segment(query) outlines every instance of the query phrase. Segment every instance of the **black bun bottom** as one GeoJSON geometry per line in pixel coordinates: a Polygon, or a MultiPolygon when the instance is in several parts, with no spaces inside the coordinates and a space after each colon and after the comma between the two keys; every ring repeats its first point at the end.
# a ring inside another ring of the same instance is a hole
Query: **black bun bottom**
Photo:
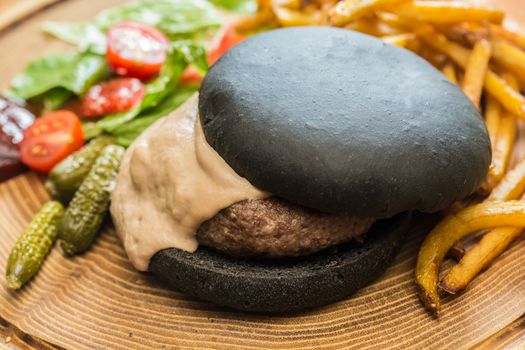
{"type": "Polygon", "coordinates": [[[192,254],[178,249],[168,249],[158,252],[150,262],[150,271],[177,290],[206,301],[244,311],[266,313],[283,313],[321,306],[346,298],[378,277],[384,272],[398,252],[408,227],[411,215],[404,213],[389,219],[378,221],[371,229],[363,245],[348,244],[306,257],[275,261],[259,261],[235,259],[202,247],[192,254]]]}

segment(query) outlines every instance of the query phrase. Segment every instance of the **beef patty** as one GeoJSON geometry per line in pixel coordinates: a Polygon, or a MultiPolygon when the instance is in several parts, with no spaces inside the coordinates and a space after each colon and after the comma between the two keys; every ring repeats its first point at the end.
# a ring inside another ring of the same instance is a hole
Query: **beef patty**
{"type": "Polygon", "coordinates": [[[277,258],[281,257],[307,255],[338,244],[358,238],[368,231],[375,219],[336,214],[327,214],[294,204],[282,199],[271,197],[266,199],[247,200],[236,203],[224,209],[212,218],[201,225],[197,233],[197,238],[200,244],[230,255],[240,257],[254,257],[277,258]]]}

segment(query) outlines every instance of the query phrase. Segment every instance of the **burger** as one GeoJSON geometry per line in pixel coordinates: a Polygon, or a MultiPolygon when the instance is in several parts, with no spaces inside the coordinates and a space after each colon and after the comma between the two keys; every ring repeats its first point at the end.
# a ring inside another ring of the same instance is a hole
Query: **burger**
{"type": "Polygon", "coordinates": [[[463,93],[430,64],[409,51],[389,45],[375,38],[347,30],[325,27],[297,27],[270,31],[253,37],[235,46],[211,67],[202,84],[200,91],[176,111],[155,123],[129,147],[120,168],[111,206],[113,221],[131,262],[138,270],[151,272],[176,289],[199,299],[244,311],[280,313],[321,306],[347,297],[382,274],[393,260],[401,245],[414,211],[433,213],[443,209],[473,193],[485,178],[491,159],[490,142],[479,112],[463,93]]]}

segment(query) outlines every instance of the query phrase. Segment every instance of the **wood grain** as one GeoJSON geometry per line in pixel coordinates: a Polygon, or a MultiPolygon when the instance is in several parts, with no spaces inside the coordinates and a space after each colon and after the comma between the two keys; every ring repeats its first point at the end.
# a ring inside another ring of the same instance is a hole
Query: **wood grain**
{"type": "Polygon", "coordinates": [[[36,12],[41,10],[45,7],[62,0],[3,0],[0,4],[0,31],[1,31],[20,20],[36,12]]]}
{"type": "MultiPolygon", "coordinates": [[[[481,349],[501,348],[505,346],[522,347],[524,338],[525,290],[525,239],[521,238],[461,295],[455,298],[446,298],[442,318],[436,320],[423,309],[416,295],[413,280],[413,270],[419,244],[435,218],[428,216],[419,216],[401,253],[382,278],[353,297],[326,307],[293,315],[265,316],[238,313],[195,300],[167,288],[149,275],[136,272],[130,265],[111,226],[105,229],[91,251],[71,259],[64,258],[57,248],[53,250],[38,277],[20,292],[13,293],[6,288],[4,278],[0,278],[0,348],[135,349],[185,348],[244,349],[339,349],[467,349],[476,345],[481,349]]],[[[66,46],[37,33],[42,20],[55,19],[79,20],[89,18],[107,6],[125,0],[71,0],[54,6],[0,35],[0,52],[11,52],[16,54],[1,54],[0,87],[5,87],[16,72],[20,71],[29,59],[44,52],[64,50],[66,46]]],[[[3,276],[9,250],[32,216],[47,199],[41,178],[31,172],[0,185],[0,269],[3,276]]]]}
{"type": "Polygon", "coordinates": [[[504,349],[516,349],[525,347],[524,343],[525,341],[525,314],[519,318],[503,329],[490,337],[479,344],[473,347],[473,350],[481,350],[504,349]]]}

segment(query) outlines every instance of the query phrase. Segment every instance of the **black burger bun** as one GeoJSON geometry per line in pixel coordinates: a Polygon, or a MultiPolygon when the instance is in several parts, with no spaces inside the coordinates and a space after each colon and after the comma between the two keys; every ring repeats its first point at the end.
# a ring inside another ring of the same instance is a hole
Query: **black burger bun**
{"type": "Polygon", "coordinates": [[[150,264],[150,270],[175,289],[202,300],[243,311],[266,313],[286,313],[325,305],[346,298],[381,275],[393,260],[401,245],[410,220],[410,214],[401,214],[393,218],[377,222],[370,228],[365,245],[346,244],[309,256],[284,260],[274,260],[260,261],[235,258],[201,247],[193,254],[177,249],[164,249],[152,257],[150,264]]]}
{"type": "Polygon", "coordinates": [[[464,94],[428,63],[409,51],[392,46],[372,37],[347,30],[324,27],[299,27],[276,30],[252,37],[231,49],[211,67],[200,88],[199,113],[206,140],[235,171],[260,189],[301,206],[327,213],[352,215],[370,218],[385,218],[373,224],[362,245],[344,244],[305,257],[263,261],[236,258],[201,247],[194,254],[175,249],[162,250],[151,259],[150,270],[178,290],[208,301],[246,311],[265,312],[286,312],[323,305],[346,297],[376,278],[387,268],[398,250],[407,227],[410,211],[435,212],[474,192],[486,176],[491,158],[490,142],[480,114],[464,94]]]}
{"type": "Polygon", "coordinates": [[[370,36],[332,27],[300,27],[274,30],[251,38],[232,48],[211,67],[202,84],[199,101],[199,113],[207,141],[235,171],[257,187],[297,204],[327,212],[382,218],[411,210],[433,212],[445,208],[475,191],[486,176],[491,159],[490,142],[483,122],[479,113],[463,92],[426,61],[407,50],[395,47],[370,36]]]}

